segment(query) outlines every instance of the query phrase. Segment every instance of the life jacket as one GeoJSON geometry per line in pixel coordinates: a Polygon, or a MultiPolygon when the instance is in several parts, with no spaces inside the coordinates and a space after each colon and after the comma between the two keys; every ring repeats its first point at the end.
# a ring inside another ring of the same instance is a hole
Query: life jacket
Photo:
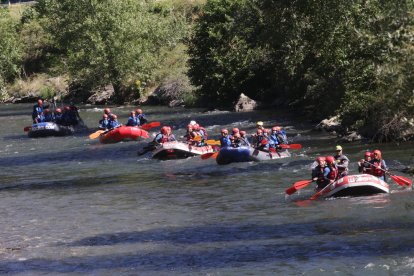
{"type": "Polygon", "coordinates": [[[200,127],[199,131],[205,141],[206,139],[207,141],[208,137],[207,130],[203,127],[200,126],[200,127]]]}
{"type": "Polygon", "coordinates": [[[331,166],[327,167],[330,169],[330,172],[327,177],[330,180],[336,180],[338,176],[338,170],[336,166],[334,165],[335,166],[331,166]]]}
{"type": "Polygon", "coordinates": [[[383,164],[383,160],[378,160],[374,159],[369,162],[373,165],[371,169],[373,175],[379,177],[385,176],[385,172],[383,170],[385,166],[383,164]]]}
{"type": "Polygon", "coordinates": [[[275,147],[279,144],[279,140],[277,136],[278,135],[273,135],[273,134],[269,136],[269,144],[271,148],[277,148],[275,147]]]}
{"type": "Polygon", "coordinates": [[[317,170],[317,178],[318,178],[316,182],[317,182],[318,186],[320,184],[324,184],[326,180],[325,181],[324,172],[325,167],[322,167],[318,165],[315,169],[317,170]]]}
{"type": "Polygon", "coordinates": [[[229,137],[230,136],[222,136],[220,139],[221,147],[230,147],[231,145],[231,141],[229,137]]]}
{"type": "Polygon", "coordinates": [[[282,132],[278,132],[277,135],[278,144],[288,144],[288,142],[287,137],[285,133],[281,131],[282,132]]]}

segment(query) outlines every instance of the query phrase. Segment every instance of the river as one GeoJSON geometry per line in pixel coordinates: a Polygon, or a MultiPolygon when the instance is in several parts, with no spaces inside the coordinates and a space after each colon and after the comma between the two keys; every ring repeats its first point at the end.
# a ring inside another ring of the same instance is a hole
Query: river
{"type": "MultiPolygon", "coordinates": [[[[266,127],[278,123],[286,128],[291,141],[302,144],[303,148],[292,152],[292,158],[256,163],[243,163],[218,166],[212,158],[206,160],[196,157],[182,160],[160,161],[136,154],[147,141],[104,144],[88,138],[102,114],[102,107],[81,106],[80,114],[89,129],[73,136],[40,138],[28,138],[22,129],[30,124],[32,104],[0,105],[0,221],[0,274],[19,275],[288,275],[414,275],[414,196],[411,190],[404,190],[389,179],[391,193],[367,197],[341,198],[300,203],[314,194],[311,185],[286,199],[284,191],[295,182],[310,177],[310,168],[315,156],[333,154],[336,143],[335,138],[325,133],[310,131],[310,124],[304,119],[293,119],[286,113],[270,111],[240,113],[220,112],[203,112],[197,109],[150,107],[143,108],[149,120],[172,126],[177,137],[184,135],[185,127],[192,118],[205,126],[210,133],[210,139],[217,138],[221,127],[238,127],[253,133],[256,120],[264,121],[266,127]]],[[[403,176],[398,170],[414,162],[414,148],[412,143],[381,145],[358,143],[342,144],[344,152],[353,162],[350,166],[351,173],[357,173],[356,160],[362,157],[365,150],[380,148],[391,171],[403,176]]],[[[122,123],[126,122],[131,107],[112,107],[122,123]]]]}

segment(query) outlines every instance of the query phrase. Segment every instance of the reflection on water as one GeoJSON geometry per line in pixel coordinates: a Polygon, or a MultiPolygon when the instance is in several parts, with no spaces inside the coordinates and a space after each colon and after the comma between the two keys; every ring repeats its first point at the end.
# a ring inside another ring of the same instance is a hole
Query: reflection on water
{"type": "MultiPolygon", "coordinates": [[[[89,129],[74,136],[28,139],[22,129],[30,123],[31,105],[9,105],[0,107],[1,126],[0,155],[1,176],[0,187],[0,272],[12,274],[90,274],[127,275],[146,274],[215,275],[302,274],[319,275],[322,271],[330,275],[334,273],[365,275],[391,274],[406,275],[412,274],[414,239],[412,234],[414,209],[412,192],[390,182],[392,193],[374,196],[308,201],[313,192],[311,184],[285,200],[285,190],[298,180],[308,179],[314,156],[331,154],[337,142],[326,134],[309,131],[310,127],[306,122],[297,123],[286,114],[271,112],[226,113],[152,107],[143,108],[150,120],[172,126],[177,137],[184,136],[185,127],[191,119],[197,120],[209,130],[211,139],[217,139],[220,128],[239,127],[252,133],[258,119],[270,126],[274,124],[288,126],[288,135],[303,146],[302,150],[293,152],[292,158],[258,163],[251,162],[218,166],[213,159],[190,158],[182,160],[165,161],[151,160],[148,155],[136,156],[147,141],[103,145],[88,138],[102,113],[102,107],[81,107],[80,113],[89,129]]],[[[414,154],[412,144],[381,146],[388,164],[394,171],[407,165],[414,154]]],[[[358,160],[366,149],[374,149],[380,146],[356,143],[343,145],[350,160],[358,160]]],[[[122,122],[128,118],[130,107],[112,108],[122,122]]],[[[356,173],[356,163],[351,163],[350,170],[356,173]]],[[[154,129],[149,132],[153,135],[159,130],[154,129]]]]}

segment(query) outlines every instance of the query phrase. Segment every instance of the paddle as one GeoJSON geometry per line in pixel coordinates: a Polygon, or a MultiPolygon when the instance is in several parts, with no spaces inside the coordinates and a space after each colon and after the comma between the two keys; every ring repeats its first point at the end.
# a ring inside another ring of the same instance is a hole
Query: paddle
{"type": "Polygon", "coordinates": [[[98,138],[101,134],[107,132],[104,130],[99,130],[89,135],[89,139],[94,139],[98,138]]]}
{"type": "Polygon", "coordinates": [[[374,166],[374,165],[369,162],[365,160],[364,161],[364,162],[369,164],[373,167],[377,168],[383,171],[393,179],[398,185],[403,186],[412,186],[412,180],[406,177],[402,176],[400,176],[392,174],[386,170],[383,169],[379,167],[374,166]]]}
{"type": "Polygon", "coordinates": [[[301,149],[302,147],[302,145],[300,144],[281,144],[277,146],[281,147],[283,149],[301,149]]]}
{"type": "Polygon", "coordinates": [[[311,197],[310,196],[310,200],[314,200],[318,198],[323,192],[326,189],[331,186],[335,184],[339,179],[327,185],[322,189],[316,193],[311,197]]]}
{"type": "Polygon", "coordinates": [[[26,132],[30,131],[32,127],[31,126],[27,126],[25,127],[24,128],[25,133],[26,132]]]}
{"type": "Polygon", "coordinates": [[[150,130],[152,128],[158,127],[160,126],[160,122],[150,122],[152,123],[145,124],[141,126],[141,129],[148,130],[150,130]]]}
{"type": "Polygon", "coordinates": [[[300,180],[302,181],[295,182],[292,187],[291,187],[285,190],[286,194],[290,195],[294,193],[298,190],[302,189],[306,187],[311,183],[314,181],[312,180],[300,180]]]}
{"type": "Polygon", "coordinates": [[[204,160],[211,158],[216,158],[219,152],[209,152],[211,153],[206,153],[201,155],[201,159],[204,160]]]}

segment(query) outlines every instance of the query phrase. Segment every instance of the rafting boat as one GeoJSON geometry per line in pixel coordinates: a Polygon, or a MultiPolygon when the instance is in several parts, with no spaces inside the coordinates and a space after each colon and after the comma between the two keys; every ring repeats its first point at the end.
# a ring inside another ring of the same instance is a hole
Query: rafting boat
{"type": "Polygon", "coordinates": [[[220,165],[228,164],[234,162],[239,162],[260,161],[271,160],[285,158],[289,157],[292,155],[286,150],[275,152],[269,152],[261,151],[251,147],[247,147],[243,146],[243,147],[234,148],[230,147],[221,148],[216,158],[216,162],[220,165]]]}
{"type": "Polygon", "coordinates": [[[141,137],[145,138],[149,138],[148,133],[148,132],[138,127],[125,126],[121,126],[103,133],[99,136],[100,142],[105,144],[108,143],[115,143],[123,141],[137,140],[141,137]]]}
{"type": "Polygon", "coordinates": [[[28,136],[32,138],[42,137],[53,136],[63,136],[72,135],[75,131],[75,130],[73,126],[65,126],[57,124],[53,122],[43,122],[41,123],[33,124],[28,132],[28,136]]]}
{"type": "Polygon", "coordinates": [[[334,197],[357,196],[363,196],[376,194],[381,193],[389,193],[389,185],[385,182],[377,177],[367,174],[362,174],[358,175],[349,175],[342,178],[332,185],[328,187],[322,192],[320,196],[325,197],[334,197]]]}
{"type": "Polygon", "coordinates": [[[211,145],[198,147],[190,145],[187,143],[176,141],[166,142],[156,147],[152,153],[152,158],[164,160],[173,159],[180,159],[200,155],[207,153],[214,152],[214,148],[211,145]]]}

